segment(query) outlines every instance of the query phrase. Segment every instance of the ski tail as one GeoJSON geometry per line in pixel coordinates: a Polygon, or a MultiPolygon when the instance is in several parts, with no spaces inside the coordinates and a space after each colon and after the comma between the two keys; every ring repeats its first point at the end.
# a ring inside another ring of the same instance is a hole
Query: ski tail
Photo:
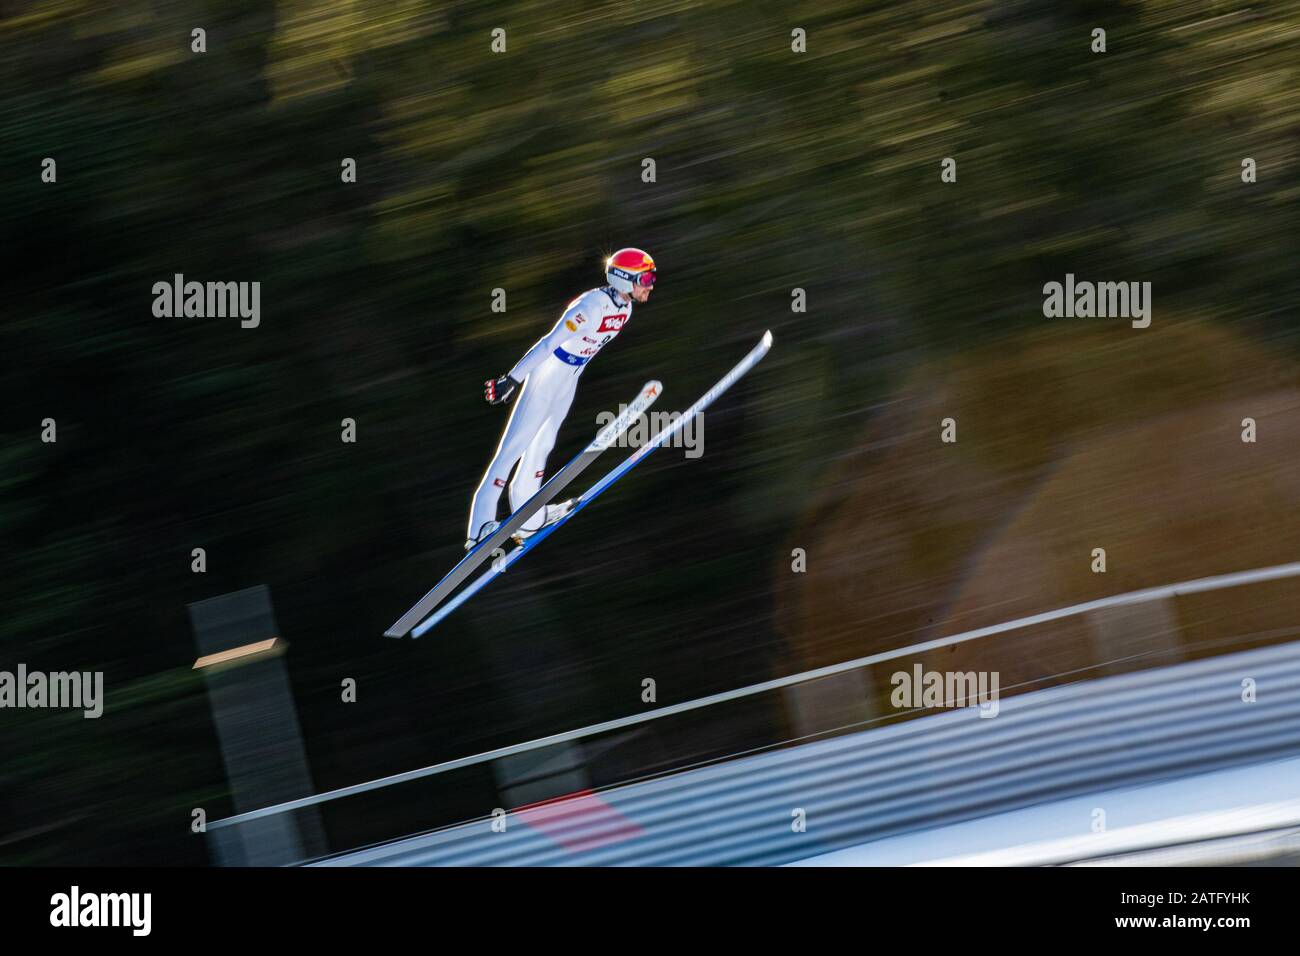
{"type": "Polygon", "coordinates": [[[659,397],[663,387],[659,381],[651,380],[644,385],[634,399],[616,418],[601,429],[591,443],[539,488],[537,492],[507,518],[494,533],[479,543],[441,580],[385,632],[385,636],[397,638],[404,637],[475,570],[537,511],[551,501],[585,470],[600,454],[616,442],[621,436],[659,397]]]}
{"type": "Polygon", "coordinates": [[[580,511],[622,477],[653,450],[665,444],[692,419],[704,410],[757,364],[772,347],[772,334],[767,330],[758,344],[734,367],[673,423],[663,429],[636,450],[626,459],[594,484],[576,500],[573,509],[558,521],[539,530],[510,552],[498,556],[487,570],[411,632],[416,639],[425,634],[549,536],[570,520],[580,511]]]}

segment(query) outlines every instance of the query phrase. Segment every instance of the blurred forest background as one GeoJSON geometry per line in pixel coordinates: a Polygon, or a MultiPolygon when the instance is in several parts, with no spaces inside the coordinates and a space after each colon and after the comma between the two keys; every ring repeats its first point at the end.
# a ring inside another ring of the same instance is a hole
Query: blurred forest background
{"type": "MultiPolygon", "coordinates": [[[[1296,559],[1299,549],[1300,2],[1057,0],[667,3],[187,0],[0,2],[0,248],[4,249],[1,666],[105,671],[106,715],[23,711],[0,714],[0,861],[206,863],[205,845],[189,831],[191,808],[230,812],[186,604],[259,583],[271,588],[317,788],[330,788],[641,710],[641,680],[656,678],[660,705],[1105,593],[1296,559]],[[595,431],[595,417],[658,376],[666,409],[686,407],[771,327],[774,352],[706,417],[704,457],[662,451],[503,581],[420,642],[386,640],[381,632],[459,558],[467,503],[506,416],[481,402],[482,380],[504,373],[576,293],[601,283],[601,257],[624,244],[648,248],[659,263],[659,288],[585,377],[551,465],[566,461],[595,431]],[[172,278],[261,282],[262,326],[245,331],[234,319],[155,319],[151,286],[172,278]],[[1042,285],[1065,277],[1153,283],[1153,323],[1042,317],[1042,285]],[[1090,574],[1089,549],[1109,546],[1112,571],[1090,574]],[[1242,417],[1260,420],[1259,444],[1239,441],[1242,417]],[[958,420],[958,444],[938,442],[942,418],[958,420]],[[340,704],[340,680],[358,680],[358,703],[340,704]],[[358,161],[358,183],[339,182],[344,157],[358,161]],[[341,419],[357,420],[358,443],[340,442],[341,419]],[[189,52],[194,27],[207,30],[208,53],[189,52]],[[39,181],[44,157],[58,161],[58,183],[39,181]],[[956,158],[958,182],[940,182],[942,158],[956,158]],[[794,27],[808,31],[808,53],[790,52],[794,27]],[[57,444],[40,442],[42,419],[57,420],[57,444]],[[207,573],[190,572],[194,547],[207,549],[207,573]],[[793,288],[807,290],[808,312],[791,313],[793,288]],[[495,27],[507,30],[507,53],[489,51],[495,27]],[[791,550],[807,550],[807,573],[791,572],[791,550]],[[1243,158],[1258,163],[1258,183],[1241,182],[1243,158]],[[1090,52],[1095,27],[1107,30],[1107,53],[1090,52]],[[496,287],[508,291],[506,314],[489,310],[496,287]],[[657,161],[657,183],[641,182],[643,158],[657,161]]],[[[780,717],[752,716],[720,729],[712,747],[743,749],[782,733],[780,717]]],[[[1198,617],[1265,630],[1256,602],[1198,617]]],[[[1078,653],[1052,658],[1024,679],[1089,663],[1084,635],[1078,653]]]]}

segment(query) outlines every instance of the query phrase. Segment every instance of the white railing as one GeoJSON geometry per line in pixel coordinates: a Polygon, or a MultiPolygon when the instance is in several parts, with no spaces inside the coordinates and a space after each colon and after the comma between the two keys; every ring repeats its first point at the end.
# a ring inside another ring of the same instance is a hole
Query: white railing
{"type": "Polygon", "coordinates": [[[368,781],[242,813],[207,824],[210,831],[400,784],[694,710],[862,668],[877,663],[1095,611],[1250,584],[1256,584],[1300,575],[1300,562],[1285,564],[1149,588],[1089,601],[945,637],[914,644],[628,716],[368,781]]]}

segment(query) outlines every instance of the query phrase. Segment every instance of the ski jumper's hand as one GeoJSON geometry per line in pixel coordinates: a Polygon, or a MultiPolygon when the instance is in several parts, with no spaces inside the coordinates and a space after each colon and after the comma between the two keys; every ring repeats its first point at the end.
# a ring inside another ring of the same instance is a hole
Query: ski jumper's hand
{"type": "Polygon", "coordinates": [[[507,374],[495,380],[489,380],[485,382],[485,399],[489,404],[498,405],[508,403],[518,387],[518,383],[507,374]]]}

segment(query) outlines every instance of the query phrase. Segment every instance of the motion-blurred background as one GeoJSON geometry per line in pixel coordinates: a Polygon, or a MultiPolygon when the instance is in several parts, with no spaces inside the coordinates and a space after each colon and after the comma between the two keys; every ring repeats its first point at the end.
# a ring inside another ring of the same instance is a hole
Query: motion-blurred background
{"type": "MultiPolygon", "coordinates": [[[[555,1],[0,2],[0,246],[3,250],[2,667],[105,671],[106,715],[8,710],[0,721],[0,858],[12,863],[207,863],[190,810],[231,810],[186,606],[258,583],[272,594],[315,786],[326,789],[638,711],[645,677],[668,703],[1108,594],[1295,560],[1300,553],[1300,268],[1300,2],[1065,0],[603,4],[555,1]],[[551,465],[562,463],[595,433],[596,416],[660,377],[666,408],[684,408],[770,327],[774,352],[706,417],[702,459],[664,450],[503,580],[422,641],[387,641],[381,631],[458,559],[469,497],[505,419],[481,400],[481,382],[506,371],[575,294],[601,283],[601,258],[624,244],[648,248],[660,266],[655,296],[586,375],[551,465]],[[1152,327],[1139,331],[1120,319],[1044,319],[1042,285],[1065,277],[1153,283],[1152,327]],[[262,321],[154,318],[152,286],[178,273],[200,281],[260,281],[262,321]],[[957,420],[957,444],[939,442],[940,420],[957,420]],[[42,419],[57,420],[57,444],[39,441],[42,419]],[[358,681],[357,703],[339,703],[343,679],[358,681]],[[57,160],[58,183],[40,182],[43,158],[57,160]],[[957,160],[957,183],[940,182],[942,158],[957,160]],[[1240,441],[1244,417],[1258,421],[1259,442],[1240,441]],[[207,573],[190,572],[193,548],[207,549],[207,573]],[[339,181],[344,158],[357,160],[358,183],[339,181]],[[1090,571],[1095,547],[1107,548],[1108,573],[1090,571]],[[342,419],[356,419],[358,442],[340,442],[342,419]],[[206,29],[208,53],[189,51],[194,28],[206,29]],[[506,29],[507,53],[490,52],[492,29],[506,29]],[[508,312],[491,312],[492,289],[507,290],[508,312]],[[807,53],[791,52],[792,29],[807,30],[807,53]],[[806,290],[807,313],[790,311],[794,288],[806,290]],[[1108,52],[1089,50],[1099,26],[1108,52]]],[[[1293,638],[1300,597],[1281,585],[1266,594],[1225,592],[1189,611],[1149,664],[1293,638]]],[[[1004,691],[1099,675],[1121,665],[1087,633],[1066,628],[1044,640],[969,644],[951,666],[1002,669],[1004,691]]],[[[711,754],[756,748],[792,735],[789,714],[757,706],[709,728],[711,754]]],[[[484,813],[492,800],[463,780],[435,814],[404,805],[396,832],[484,813]]],[[[610,779],[646,773],[693,758],[664,738],[627,754],[610,779]]],[[[330,832],[345,847],[376,834],[342,818],[330,832]]]]}

